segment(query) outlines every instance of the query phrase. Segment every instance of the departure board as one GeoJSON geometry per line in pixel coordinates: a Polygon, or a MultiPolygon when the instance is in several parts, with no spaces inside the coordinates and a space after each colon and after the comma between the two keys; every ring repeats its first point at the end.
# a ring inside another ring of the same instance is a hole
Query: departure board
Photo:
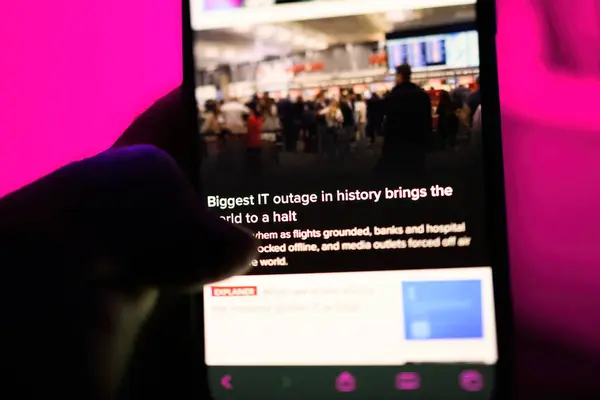
{"type": "Polygon", "coordinates": [[[478,40],[476,31],[466,31],[454,33],[407,38],[388,40],[386,44],[388,57],[388,63],[391,73],[398,65],[406,63],[410,65],[414,71],[422,71],[459,68],[478,67],[479,61],[478,40]]]}

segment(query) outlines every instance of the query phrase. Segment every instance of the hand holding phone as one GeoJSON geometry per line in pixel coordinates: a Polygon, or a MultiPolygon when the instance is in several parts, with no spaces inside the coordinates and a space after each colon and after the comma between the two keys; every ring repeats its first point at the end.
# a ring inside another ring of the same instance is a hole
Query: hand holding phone
{"type": "MultiPolygon", "coordinates": [[[[254,239],[244,231],[204,212],[190,182],[170,156],[155,147],[139,144],[142,133],[148,141],[153,137],[165,137],[165,126],[137,122],[129,129],[127,138],[132,146],[109,150],[97,156],[71,164],[5,197],[0,200],[0,236],[2,240],[1,265],[5,267],[1,302],[4,321],[2,352],[5,362],[12,367],[3,374],[3,385],[6,390],[12,388],[23,398],[34,398],[56,393],[73,398],[112,399],[131,357],[136,339],[155,305],[161,290],[180,291],[197,290],[204,284],[246,271],[254,251],[254,239]]],[[[143,114],[140,121],[172,121],[171,111],[181,109],[179,97],[169,96],[143,114]]]]}

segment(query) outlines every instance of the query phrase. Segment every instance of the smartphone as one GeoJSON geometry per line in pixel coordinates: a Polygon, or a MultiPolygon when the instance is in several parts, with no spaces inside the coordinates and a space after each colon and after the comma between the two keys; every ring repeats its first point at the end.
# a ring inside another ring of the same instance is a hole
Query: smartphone
{"type": "Polygon", "coordinates": [[[204,355],[211,395],[216,400],[251,399],[483,399],[511,397],[512,321],[507,258],[501,136],[495,46],[495,4],[485,0],[397,0],[229,1],[187,0],[191,29],[188,54],[190,96],[196,96],[201,159],[200,184],[206,207],[226,220],[250,228],[261,242],[250,273],[203,287],[203,307],[196,311],[204,320],[204,355]]]}

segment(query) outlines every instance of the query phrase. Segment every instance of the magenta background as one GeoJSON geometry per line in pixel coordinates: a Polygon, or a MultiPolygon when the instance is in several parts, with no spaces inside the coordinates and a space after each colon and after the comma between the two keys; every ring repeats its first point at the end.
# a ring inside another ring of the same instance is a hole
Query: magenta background
{"type": "MultiPolygon", "coordinates": [[[[498,44],[501,100],[502,104],[512,277],[520,348],[520,371],[526,386],[557,385],[567,390],[570,385],[596,386],[598,369],[587,362],[600,355],[600,248],[597,241],[600,222],[600,111],[597,98],[600,92],[598,8],[594,8],[595,0],[547,0],[540,3],[555,8],[555,24],[563,29],[561,39],[569,42],[574,62],[580,66],[580,73],[570,74],[551,68],[545,62],[542,45],[547,38],[539,23],[539,0],[498,0],[499,27],[498,44]],[[569,359],[575,370],[568,379],[556,379],[569,359]]],[[[137,114],[159,97],[181,83],[181,45],[179,0],[105,0],[100,2],[28,0],[0,2],[0,196],[5,194],[71,161],[94,154],[108,147],[137,114]]]]}
{"type": "MultiPolygon", "coordinates": [[[[520,385],[538,391],[545,387],[552,395],[562,393],[579,398],[572,391],[593,392],[600,398],[600,381],[597,376],[600,354],[600,252],[598,228],[600,222],[600,78],[600,6],[598,0],[497,0],[499,30],[497,43],[499,63],[509,237],[512,282],[518,337],[520,385]],[[569,56],[578,71],[559,70],[548,63],[543,45],[549,38],[540,25],[541,7],[552,7],[553,24],[560,32],[560,39],[571,49],[569,56]]],[[[530,393],[523,398],[538,398],[530,393]]]]}
{"type": "MultiPolygon", "coordinates": [[[[600,165],[600,110],[598,101],[600,92],[600,73],[582,78],[548,68],[540,56],[543,37],[533,35],[536,31],[535,7],[528,7],[526,0],[499,0],[499,26],[498,45],[501,103],[503,110],[503,125],[506,185],[513,284],[517,317],[524,323],[539,325],[557,340],[564,340],[585,350],[600,352],[600,250],[597,227],[600,222],[600,165]],[[521,29],[509,29],[517,24],[521,29]]],[[[585,8],[596,0],[579,0],[575,2],[551,0],[547,3],[564,6],[562,12],[565,18],[578,18],[567,22],[572,27],[579,25],[579,30],[567,31],[563,38],[572,44],[574,56],[579,57],[581,65],[590,65],[586,58],[599,56],[592,49],[600,48],[600,35],[596,34],[593,42],[577,40],[578,36],[590,36],[588,30],[598,32],[597,21],[586,16],[596,17],[592,8],[585,8]]]]}
{"type": "Polygon", "coordinates": [[[182,80],[181,9],[177,0],[113,0],[91,1],[62,0],[58,1],[32,0],[0,1],[0,196],[21,186],[71,161],[94,154],[110,146],[133,119],[156,99],[178,85],[182,80]]]}

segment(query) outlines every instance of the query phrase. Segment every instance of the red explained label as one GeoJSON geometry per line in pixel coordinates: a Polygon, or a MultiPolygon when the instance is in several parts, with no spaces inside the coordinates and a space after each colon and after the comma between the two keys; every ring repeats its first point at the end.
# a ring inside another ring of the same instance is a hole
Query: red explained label
{"type": "Polygon", "coordinates": [[[247,286],[225,287],[218,287],[212,286],[211,288],[213,297],[234,296],[257,296],[257,286],[247,286]]]}

